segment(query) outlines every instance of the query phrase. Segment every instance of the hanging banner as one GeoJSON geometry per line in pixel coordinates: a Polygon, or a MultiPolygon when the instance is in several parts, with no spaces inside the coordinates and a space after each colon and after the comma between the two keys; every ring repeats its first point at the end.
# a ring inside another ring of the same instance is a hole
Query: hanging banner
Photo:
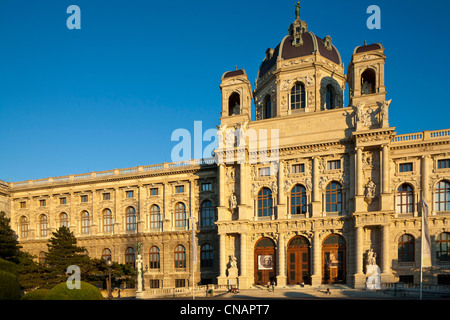
{"type": "Polygon", "coordinates": [[[273,255],[258,255],[257,260],[258,258],[258,270],[273,270],[273,255]]]}

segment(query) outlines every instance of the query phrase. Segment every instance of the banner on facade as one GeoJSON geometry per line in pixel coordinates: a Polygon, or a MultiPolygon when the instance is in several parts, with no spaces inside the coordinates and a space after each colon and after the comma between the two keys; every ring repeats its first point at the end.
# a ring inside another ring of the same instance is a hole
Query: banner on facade
{"type": "Polygon", "coordinates": [[[273,255],[258,255],[258,270],[273,270],[273,255]]]}
{"type": "Polygon", "coordinates": [[[422,267],[430,267],[431,265],[431,240],[429,232],[428,223],[429,208],[425,200],[423,198],[422,207],[422,246],[421,251],[422,249],[422,267]]]}

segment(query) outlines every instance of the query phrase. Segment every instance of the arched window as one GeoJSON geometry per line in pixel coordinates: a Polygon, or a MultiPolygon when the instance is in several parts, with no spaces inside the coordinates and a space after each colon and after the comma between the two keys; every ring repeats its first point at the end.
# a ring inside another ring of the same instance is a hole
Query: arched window
{"type": "Polygon", "coordinates": [[[155,230],[159,230],[161,226],[161,218],[160,209],[158,205],[152,205],[150,209],[150,228],[155,230]]]}
{"type": "Polygon", "coordinates": [[[215,210],[212,202],[208,200],[207,200],[202,203],[200,213],[201,217],[201,226],[204,227],[213,226],[214,222],[215,210]]]}
{"type": "Polygon", "coordinates": [[[259,191],[258,196],[258,217],[267,217],[272,216],[273,210],[273,204],[272,193],[270,189],[268,188],[263,188],[259,191]]]}
{"type": "Polygon", "coordinates": [[[184,204],[180,202],[176,204],[175,209],[175,227],[178,228],[185,228],[186,226],[186,208],[184,204]]]}
{"type": "Polygon", "coordinates": [[[125,256],[125,264],[128,264],[133,266],[134,268],[135,264],[135,249],[130,247],[126,249],[125,256]]]}
{"type": "Polygon", "coordinates": [[[40,234],[41,237],[46,237],[48,234],[48,219],[46,215],[42,214],[39,218],[40,234]]]}
{"type": "Polygon", "coordinates": [[[27,217],[23,216],[20,219],[19,223],[20,225],[20,237],[24,239],[28,237],[28,225],[29,225],[27,217]]]}
{"type": "Polygon", "coordinates": [[[450,261],[450,233],[446,232],[442,232],[436,239],[436,260],[439,261],[450,261]]]}
{"type": "Polygon", "coordinates": [[[102,252],[102,257],[100,257],[104,260],[111,260],[112,258],[111,250],[107,248],[105,248],[102,252]]]}
{"type": "Polygon", "coordinates": [[[110,209],[104,209],[103,212],[102,217],[103,215],[103,232],[106,233],[112,233],[113,231],[113,217],[112,213],[110,209]]]}
{"type": "Polygon", "coordinates": [[[175,249],[175,257],[174,255],[175,268],[186,268],[186,251],[184,246],[180,245],[178,245],[175,249]]]}
{"type": "Polygon", "coordinates": [[[361,78],[361,95],[363,95],[375,93],[375,89],[376,77],[375,71],[371,69],[367,69],[362,73],[361,78]]]}
{"type": "Polygon", "coordinates": [[[64,213],[60,213],[59,217],[60,227],[64,227],[63,226],[67,228],[69,227],[69,223],[68,216],[67,214],[63,212],[64,213]]]}
{"type": "Polygon", "coordinates": [[[90,224],[91,226],[90,216],[88,212],[87,211],[83,211],[81,214],[81,233],[84,234],[90,234],[90,224]]]}
{"type": "Polygon", "coordinates": [[[154,246],[152,246],[149,252],[149,268],[152,269],[159,269],[160,267],[160,251],[158,247],[154,246]]]}
{"type": "Polygon", "coordinates": [[[267,95],[264,101],[264,110],[263,119],[267,119],[272,117],[272,108],[271,99],[270,95],[267,95]]]}
{"type": "Polygon", "coordinates": [[[342,210],[342,187],[340,183],[333,181],[327,185],[326,190],[326,197],[325,201],[326,205],[326,212],[341,212],[342,210]]]}
{"type": "Polygon", "coordinates": [[[204,244],[201,248],[201,267],[213,267],[213,247],[209,244],[204,244]]]}
{"type": "Polygon", "coordinates": [[[305,87],[303,83],[298,82],[292,87],[291,91],[290,100],[291,100],[290,105],[290,109],[293,110],[300,109],[304,109],[306,105],[306,96],[305,87]]]}
{"type": "Polygon", "coordinates": [[[414,262],[415,260],[415,242],[414,237],[408,234],[404,234],[399,238],[398,243],[398,262],[414,262]]]}
{"type": "Polygon", "coordinates": [[[126,210],[126,230],[129,231],[133,231],[137,230],[137,223],[136,210],[132,207],[128,207],[126,210]]]}
{"type": "Polygon", "coordinates": [[[450,211],[450,183],[446,181],[441,181],[436,184],[435,191],[435,211],[450,211]]]}
{"type": "Polygon", "coordinates": [[[323,279],[323,283],[345,283],[346,279],[346,244],[345,240],[341,235],[335,234],[331,234],[324,239],[322,247],[322,253],[323,279]]]}
{"type": "Polygon", "coordinates": [[[44,251],[43,253],[42,250],[39,254],[38,259],[38,263],[42,265],[43,264],[45,264],[46,259],[46,255],[44,251]]]}
{"type": "Polygon", "coordinates": [[[304,214],[306,214],[307,210],[307,206],[306,189],[303,185],[297,184],[299,185],[294,186],[291,191],[291,215],[304,214]]]}
{"type": "Polygon", "coordinates": [[[325,108],[328,110],[335,109],[336,107],[336,98],[335,91],[332,85],[330,84],[329,83],[326,87],[326,95],[325,108]]]}
{"type": "Polygon", "coordinates": [[[413,199],[414,194],[412,186],[406,183],[405,183],[401,185],[400,185],[397,190],[396,212],[399,213],[412,213],[413,211],[414,200],[413,199]]]}
{"type": "Polygon", "coordinates": [[[234,115],[239,115],[241,112],[240,99],[240,95],[236,92],[235,92],[231,94],[228,101],[229,112],[228,114],[229,116],[234,115]]]}

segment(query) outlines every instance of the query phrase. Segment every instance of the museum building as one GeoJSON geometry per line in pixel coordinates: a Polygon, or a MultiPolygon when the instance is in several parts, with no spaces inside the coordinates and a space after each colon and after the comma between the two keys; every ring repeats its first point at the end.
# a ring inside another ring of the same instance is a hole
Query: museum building
{"type": "MultiPolygon", "coordinates": [[[[192,270],[195,284],[237,284],[241,289],[274,282],[279,286],[341,283],[357,288],[365,287],[368,252],[379,269],[382,283],[404,282],[419,283],[423,200],[429,205],[428,224],[432,245],[431,256],[432,266],[424,270],[424,283],[450,285],[450,129],[398,135],[389,122],[390,100],[386,100],[384,47],[377,43],[355,47],[347,71],[330,36],[319,37],[309,30],[306,22],[300,19],[299,5],[286,35],[276,47],[267,49],[253,88],[244,69],[224,72],[220,84],[222,107],[218,129],[219,145],[213,158],[135,167],[0,184],[0,210],[7,212],[22,247],[42,261],[50,236],[62,225],[69,227],[90,256],[134,265],[138,252],[143,258],[144,289],[192,286],[192,270]],[[344,105],[344,92],[348,84],[348,105],[344,105]],[[252,121],[252,101],[256,109],[252,121]],[[192,232],[193,227],[195,235],[194,250],[192,232]]],[[[391,107],[400,107],[395,101],[391,107]]]]}

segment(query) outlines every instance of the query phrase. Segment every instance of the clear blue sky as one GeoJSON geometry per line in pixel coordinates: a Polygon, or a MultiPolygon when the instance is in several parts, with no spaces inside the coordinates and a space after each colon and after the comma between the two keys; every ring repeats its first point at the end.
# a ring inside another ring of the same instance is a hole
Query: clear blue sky
{"type": "MultiPolygon", "coordinates": [[[[268,47],[274,48],[282,39],[294,17],[295,1],[237,0],[228,1],[76,0],[0,0],[0,180],[18,181],[168,162],[175,143],[169,140],[174,129],[183,128],[193,132],[194,121],[203,121],[203,131],[219,124],[221,94],[219,86],[222,74],[237,67],[245,69],[253,85],[260,64],[268,47]],[[81,8],[81,30],[68,30],[66,8],[73,3],[81,8]]],[[[449,1],[302,0],[300,17],[308,23],[308,29],[320,37],[330,35],[347,68],[354,48],[364,42],[381,42],[387,56],[385,79],[388,99],[393,99],[390,109],[390,122],[399,134],[404,133],[450,128],[449,76],[449,1]],[[368,30],[366,8],[373,3],[381,7],[381,30],[368,30]]],[[[348,91],[344,97],[348,104],[348,91]]]]}

